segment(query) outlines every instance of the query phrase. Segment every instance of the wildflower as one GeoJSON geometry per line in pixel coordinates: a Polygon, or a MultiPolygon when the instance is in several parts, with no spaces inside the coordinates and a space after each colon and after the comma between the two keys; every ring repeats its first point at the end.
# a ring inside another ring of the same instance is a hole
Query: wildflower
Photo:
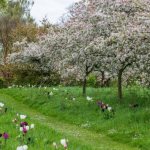
{"type": "Polygon", "coordinates": [[[33,129],[35,125],[33,124],[31,124],[30,127],[30,129],[33,129]]]}
{"type": "Polygon", "coordinates": [[[86,99],[89,101],[93,101],[92,97],[87,96],[86,99]]]}
{"type": "Polygon", "coordinates": [[[61,139],[60,141],[61,145],[63,145],[66,150],[67,146],[68,140],[64,139],[61,139]]]}
{"type": "Polygon", "coordinates": [[[5,140],[9,138],[9,137],[8,133],[3,133],[3,135],[2,135],[5,140]]]}
{"type": "Polygon", "coordinates": [[[0,103],[0,107],[4,107],[4,105],[1,101],[0,103]]]}
{"type": "Polygon", "coordinates": [[[24,119],[28,116],[25,115],[20,115],[20,119],[24,119]]]}

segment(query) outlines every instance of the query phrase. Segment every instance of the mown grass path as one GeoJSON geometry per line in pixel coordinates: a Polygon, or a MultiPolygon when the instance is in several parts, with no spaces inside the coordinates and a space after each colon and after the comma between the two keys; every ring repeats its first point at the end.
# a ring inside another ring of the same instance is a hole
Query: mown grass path
{"type": "Polygon", "coordinates": [[[46,124],[46,126],[55,130],[58,132],[65,134],[67,138],[71,137],[85,145],[88,145],[92,147],[92,150],[138,150],[138,148],[136,148],[128,146],[128,144],[124,144],[113,141],[109,138],[106,136],[102,134],[92,132],[77,126],[65,123],[61,121],[57,120],[53,117],[47,116],[45,116],[29,107],[15,100],[15,99],[8,95],[0,94],[0,102],[1,100],[4,102],[10,107],[12,107],[17,111],[21,112],[30,116],[33,121],[38,122],[44,125],[45,126],[46,124]]]}

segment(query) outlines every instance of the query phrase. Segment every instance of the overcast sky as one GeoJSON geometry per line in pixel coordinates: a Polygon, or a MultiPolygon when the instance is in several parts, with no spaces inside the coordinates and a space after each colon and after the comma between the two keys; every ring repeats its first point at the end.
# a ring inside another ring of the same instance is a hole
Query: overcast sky
{"type": "Polygon", "coordinates": [[[35,18],[36,22],[38,22],[39,23],[42,19],[43,17],[47,16],[47,17],[50,21],[52,23],[56,23],[58,22],[60,17],[64,14],[66,13],[66,8],[70,6],[73,3],[78,1],[80,0],[34,0],[34,5],[31,11],[31,15],[35,18]]]}

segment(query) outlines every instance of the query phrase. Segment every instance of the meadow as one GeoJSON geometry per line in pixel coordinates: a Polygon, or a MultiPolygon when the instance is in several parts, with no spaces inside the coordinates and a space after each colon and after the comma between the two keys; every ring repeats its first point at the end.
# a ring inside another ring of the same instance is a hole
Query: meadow
{"type": "Polygon", "coordinates": [[[58,149],[82,150],[102,150],[132,150],[136,149],[143,150],[149,150],[150,144],[150,104],[150,90],[145,88],[137,87],[132,87],[124,88],[124,97],[121,102],[118,102],[117,95],[117,88],[87,88],[87,96],[91,98],[91,99],[82,96],[82,91],[80,87],[63,87],[41,87],[27,88],[25,87],[0,89],[0,102],[3,102],[8,108],[7,113],[0,113],[0,132],[7,132],[11,135],[5,146],[3,139],[1,137],[1,147],[5,147],[4,149],[8,150],[15,149],[20,144],[18,138],[21,134],[12,121],[17,113],[27,114],[27,122],[34,123],[35,127],[28,135],[32,140],[28,143],[24,143],[29,145],[29,149],[34,150],[40,150],[57,149],[54,145],[54,141],[58,144],[58,149]],[[107,104],[112,108],[113,112],[105,111],[103,112],[96,102],[101,101],[107,104]],[[67,148],[63,147],[60,143],[60,139],[68,139],[67,148]]]}

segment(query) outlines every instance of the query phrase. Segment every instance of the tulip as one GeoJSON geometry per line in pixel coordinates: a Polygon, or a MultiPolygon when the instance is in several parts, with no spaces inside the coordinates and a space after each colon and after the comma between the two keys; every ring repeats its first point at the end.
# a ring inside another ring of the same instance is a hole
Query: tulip
{"type": "Polygon", "coordinates": [[[30,129],[33,129],[34,128],[34,124],[31,124],[30,127],[30,129]]]}
{"type": "Polygon", "coordinates": [[[0,102],[0,107],[4,107],[4,104],[0,102]]]}
{"type": "Polygon", "coordinates": [[[25,115],[20,115],[20,119],[24,119],[28,116],[25,115]]]}

